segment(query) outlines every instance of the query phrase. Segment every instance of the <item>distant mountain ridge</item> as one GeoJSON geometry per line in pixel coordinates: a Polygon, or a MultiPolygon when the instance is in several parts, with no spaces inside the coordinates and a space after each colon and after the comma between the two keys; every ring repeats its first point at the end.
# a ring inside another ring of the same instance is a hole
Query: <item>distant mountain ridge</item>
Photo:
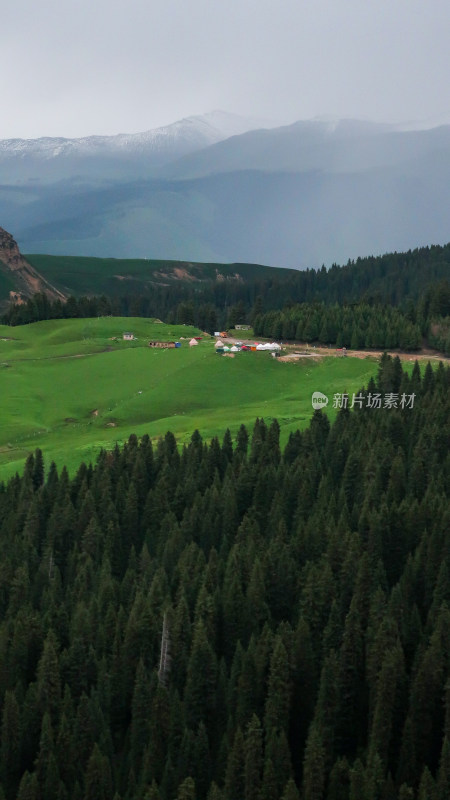
{"type": "Polygon", "coordinates": [[[310,120],[271,128],[237,116],[217,112],[201,117],[192,117],[148,133],[72,140],[56,139],[0,142],[0,220],[14,232],[26,252],[102,257],[137,258],[229,263],[245,262],[300,269],[365,256],[447,242],[450,238],[450,125],[413,130],[409,127],[354,120],[310,120]]]}
{"type": "Polygon", "coordinates": [[[215,111],[203,115],[191,116],[162,127],[134,134],[124,133],[109,136],[95,135],[78,138],[46,137],[35,139],[14,139],[0,140],[0,174],[2,182],[16,183],[32,179],[44,182],[74,178],[124,178],[148,176],[156,167],[232,136],[238,135],[266,123],[220,111],[215,111]]]}
{"type": "Polygon", "coordinates": [[[325,173],[356,173],[389,167],[397,168],[441,151],[450,163],[450,124],[432,129],[404,130],[395,125],[363,122],[356,120],[340,120],[336,121],[302,121],[270,130],[266,129],[245,132],[237,137],[228,138],[185,156],[162,167],[159,173],[163,177],[182,179],[202,177],[207,175],[251,169],[272,172],[305,172],[313,170],[325,173]]]}

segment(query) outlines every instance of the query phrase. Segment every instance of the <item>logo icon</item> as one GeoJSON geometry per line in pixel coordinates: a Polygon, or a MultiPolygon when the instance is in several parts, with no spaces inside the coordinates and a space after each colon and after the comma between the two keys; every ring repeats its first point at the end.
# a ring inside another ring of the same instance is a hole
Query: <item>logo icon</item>
{"type": "Polygon", "coordinates": [[[315,410],[323,408],[327,405],[329,401],[328,397],[324,394],[317,391],[312,394],[312,406],[315,410]]]}

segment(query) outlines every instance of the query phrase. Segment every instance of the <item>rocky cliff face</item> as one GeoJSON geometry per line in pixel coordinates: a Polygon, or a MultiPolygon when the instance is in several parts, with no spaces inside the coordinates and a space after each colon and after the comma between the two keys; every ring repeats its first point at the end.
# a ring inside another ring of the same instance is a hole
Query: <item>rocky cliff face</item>
{"type": "Polygon", "coordinates": [[[0,227],[0,260],[12,270],[20,269],[26,263],[20,253],[17,243],[9,233],[0,227]]]}
{"type": "Polygon", "coordinates": [[[15,240],[10,233],[0,227],[0,269],[10,277],[14,283],[14,290],[10,290],[10,299],[14,302],[20,302],[30,297],[37,292],[44,293],[52,300],[60,299],[65,301],[65,296],[58,290],[45,280],[26,260],[22,255],[15,240]]]}

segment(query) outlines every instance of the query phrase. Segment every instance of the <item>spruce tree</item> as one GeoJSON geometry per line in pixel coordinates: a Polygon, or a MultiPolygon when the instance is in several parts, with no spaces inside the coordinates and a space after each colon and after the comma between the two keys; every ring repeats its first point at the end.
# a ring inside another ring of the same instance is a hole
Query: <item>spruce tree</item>
{"type": "Polygon", "coordinates": [[[444,800],[450,796],[450,743],[446,735],[443,740],[438,772],[437,779],[437,796],[438,800],[444,800]]]}
{"type": "Polygon", "coordinates": [[[7,689],[4,699],[1,728],[0,767],[1,780],[7,795],[12,796],[17,787],[17,782],[20,771],[21,740],[20,721],[20,709],[15,694],[7,689]]]}
{"type": "Polygon", "coordinates": [[[142,659],[140,659],[137,667],[132,702],[131,736],[130,737],[130,756],[132,764],[136,774],[139,772],[143,751],[148,741],[151,709],[150,681],[146,668],[142,659]]]}
{"type": "Polygon", "coordinates": [[[270,664],[268,683],[267,698],[265,706],[264,727],[268,738],[272,731],[280,732],[288,730],[289,718],[290,695],[291,691],[288,658],[286,650],[281,637],[277,636],[274,641],[270,664]]]}
{"type": "Polygon", "coordinates": [[[36,773],[31,774],[27,771],[25,771],[21,779],[17,795],[17,800],[39,800],[40,795],[39,792],[39,787],[36,773]]]}
{"type": "Polygon", "coordinates": [[[305,750],[303,769],[303,792],[304,800],[322,800],[325,786],[326,775],[325,768],[325,751],[319,729],[317,725],[313,723],[310,730],[305,750]]]}
{"type": "Polygon", "coordinates": [[[282,800],[300,800],[300,796],[294,780],[291,778],[287,783],[283,793],[282,800]]]}
{"type": "Polygon", "coordinates": [[[417,800],[437,800],[438,798],[437,790],[435,781],[428,767],[425,766],[422,773],[418,790],[417,800]]]}
{"type": "Polygon", "coordinates": [[[236,797],[245,797],[245,753],[244,738],[241,729],[238,727],[235,734],[233,745],[229,754],[226,769],[224,789],[225,800],[235,800],[236,797]]]}
{"type": "Polygon", "coordinates": [[[349,755],[353,753],[357,745],[362,741],[363,729],[365,693],[363,663],[363,642],[360,615],[353,600],[346,619],[342,645],[340,653],[340,682],[339,686],[340,700],[338,735],[339,743],[343,753],[349,755]]]}
{"type": "Polygon", "coordinates": [[[263,735],[261,725],[257,716],[254,713],[248,725],[245,740],[244,782],[244,794],[245,800],[260,800],[261,796],[261,790],[263,763],[263,735]]]}
{"type": "Polygon", "coordinates": [[[214,730],[215,692],[218,672],[216,657],[207,638],[202,620],[197,623],[194,633],[192,648],[188,664],[184,699],[185,703],[187,725],[194,731],[203,720],[210,735],[214,730]]]}
{"type": "Polygon", "coordinates": [[[188,777],[179,785],[176,800],[196,800],[196,796],[195,783],[192,777],[188,777]]]}
{"type": "Polygon", "coordinates": [[[273,763],[270,758],[265,758],[263,777],[262,793],[262,800],[278,800],[279,796],[277,776],[275,770],[273,763]]]}
{"type": "Polygon", "coordinates": [[[87,765],[85,787],[84,800],[110,800],[112,789],[112,784],[110,767],[108,759],[102,755],[97,743],[95,743],[87,765]]]}

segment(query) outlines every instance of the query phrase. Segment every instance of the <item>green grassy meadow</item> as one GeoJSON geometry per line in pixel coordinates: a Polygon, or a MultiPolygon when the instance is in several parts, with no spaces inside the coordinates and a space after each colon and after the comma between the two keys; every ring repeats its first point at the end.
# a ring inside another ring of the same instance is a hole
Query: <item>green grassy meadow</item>
{"type": "MultiPolygon", "coordinates": [[[[358,391],[378,369],[374,359],[305,359],[297,363],[280,363],[267,352],[238,353],[234,358],[220,357],[214,351],[214,338],[205,337],[197,347],[189,348],[188,338],[201,333],[188,326],[170,326],[138,318],[100,318],[46,321],[18,327],[0,326],[0,481],[22,469],[26,455],[38,446],[43,450],[47,467],[53,459],[60,468],[65,463],[72,474],[81,462],[95,460],[100,448],[112,448],[116,442],[122,442],[132,433],[157,437],[171,429],[180,443],[187,441],[197,427],[204,438],[223,434],[228,426],[234,435],[242,422],[251,427],[257,416],[269,420],[276,417],[281,425],[283,444],[292,430],[306,426],[312,413],[311,396],[315,389],[331,396],[335,392],[358,391]],[[158,350],[147,347],[149,339],[171,340],[186,337],[180,349],[158,350]],[[122,341],[123,331],[132,331],[137,338],[134,342],[122,341]]],[[[331,417],[337,412],[327,408],[331,417]]]]}

